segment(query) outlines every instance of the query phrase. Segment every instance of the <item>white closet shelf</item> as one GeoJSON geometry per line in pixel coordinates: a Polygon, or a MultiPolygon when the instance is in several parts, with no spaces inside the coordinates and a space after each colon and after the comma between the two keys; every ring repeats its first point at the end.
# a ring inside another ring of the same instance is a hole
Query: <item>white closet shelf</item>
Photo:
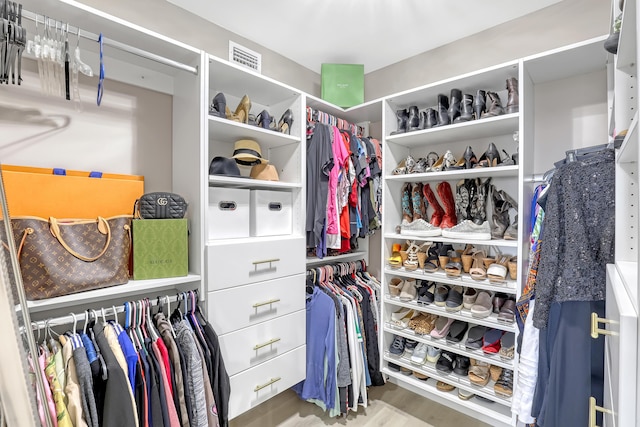
{"type": "MultiPolygon", "coordinates": [[[[419,304],[416,302],[404,302],[386,297],[384,301],[386,303],[423,312],[435,314],[441,316],[463,321],[509,332],[516,332],[517,328],[515,322],[511,324],[502,323],[497,320],[497,314],[493,313],[488,317],[484,318],[476,318],[472,316],[470,311],[465,309],[455,312],[449,312],[443,307],[438,306],[434,304],[425,305],[419,304]]],[[[389,324],[389,327],[394,328],[394,326],[389,324]]]]}
{"type": "Polygon", "coordinates": [[[306,266],[312,266],[332,263],[352,260],[358,260],[366,257],[367,252],[363,251],[357,251],[346,254],[342,254],[334,256],[328,256],[321,259],[319,258],[306,258],[306,266]]]}
{"type": "MultiPolygon", "coordinates": [[[[209,87],[211,92],[208,103],[219,92],[224,93],[226,97],[240,98],[245,94],[249,96],[254,106],[258,104],[267,107],[285,102],[292,103],[294,99],[300,95],[300,91],[292,87],[277,81],[271,78],[257,73],[250,69],[228,61],[209,55],[209,87]]],[[[278,112],[274,110],[270,114],[282,114],[285,110],[278,112]]],[[[228,104],[229,108],[233,110],[236,106],[228,104]]],[[[280,116],[274,118],[278,120],[280,116]]],[[[294,116],[294,120],[299,119],[294,116]]]]}
{"type": "MultiPolygon", "coordinates": [[[[385,351],[384,360],[421,373],[432,379],[442,381],[486,398],[509,408],[511,404],[511,398],[502,397],[494,392],[494,381],[490,380],[486,386],[477,386],[470,382],[468,377],[459,376],[453,373],[447,374],[437,370],[434,363],[428,362],[422,365],[413,364],[410,359],[402,356],[397,357],[385,351]]],[[[457,389],[451,392],[456,399],[461,400],[457,396],[457,389]]],[[[438,390],[434,387],[435,393],[444,393],[438,390]]],[[[402,375],[400,373],[395,374],[402,375]]]]}
{"type": "MultiPolygon", "coordinates": [[[[458,397],[458,391],[444,392],[437,390],[435,380],[429,380],[425,381],[393,371],[385,367],[382,372],[395,380],[400,384],[406,384],[413,391],[445,405],[453,408],[472,417],[476,417],[480,414],[500,423],[499,426],[509,426],[513,425],[509,408],[503,405],[496,405],[491,402],[486,402],[473,398],[465,401],[458,397]]],[[[392,359],[389,359],[390,362],[410,368],[402,361],[398,363],[392,359]]],[[[468,389],[464,386],[460,388],[471,391],[475,393],[477,388],[468,389]]]]}
{"type": "Polygon", "coordinates": [[[144,293],[155,292],[159,294],[165,291],[173,289],[179,286],[186,290],[186,285],[195,283],[198,289],[200,285],[201,275],[191,274],[186,276],[159,279],[137,280],[131,280],[125,284],[84,292],[47,299],[27,302],[27,306],[32,313],[61,308],[80,304],[84,304],[111,299],[122,298],[134,295],[139,295],[144,293]]]}
{"type": "Polygon", "coordinates": [[[389,175],[385,176],[385,180],[392,182],[394,181],[403,182],[416,182],[439,181],[447,181],[467,178],[486,177],[517,177],[519,172],[519,165],[511,165],[509,166],[503,166],[457,170],[411,174],[389,175]]]}
{"type": "Polygon", "coordinates": [[[439,144],[451,141],[460,140],[469,140],[511,134],[519,129],[519,112],[503,115],[433,128],[387,136],[385,141],[412,148],[439,144]]]}
{"type": "Polygon", "coordinates": [[[382,119],[382,98],[369,101],[350,108],[344,109],[320,98],[306,94],[306,102],[307,106],[312,108],[337,117],[346,120],[355,124],[365,122],[380,122],[382,119]]]}
{"type": "Polygon", "coordinates": [[[638,162],[638,144],[637,123],[639,119],[638,112],[636,112],[630,124],[630,126],[620,148],[616,159],[618,163],[634,163],[638,162]]]}
{"type": "Polygon", "coordinates": [[[638,313],[638,273],[638,263],[633,261],[616,261],[615,265],[619,275],[628,293],[635,310],[638,313]]]}
{"type": "Polygon", "coordinates": [[[492,355],[485,354],[481,349],[475,350],[468,350],[464,344],[467,338],[468,330],[460,343],[449,343],[444,339],[437,339],[433,338],[429,335],[421,335],[408,328],[400,329],[388,323],[384,325],[384,331],[433,346],[444,350],[449,351],[478,360],[484,361],[490,364],[513,370],[514,368],[514,363],[513,359],[509,360],[502,359],[498,354],[492,355]]]}
{"type": "Polygon", "coordinates": [[[213,175],[209,175],[209,182],[210,186],[215,186],[239,188],[258,189],[275,189],[273,190],[302,188],[302,183],[296,183],[277,181],[272,181],[258,180],[247,177],[232,177],[213,175]]]}
{"type": "Polygon", "coordinates": [[[559,80],[604,69],[607,62],[608,53],[604,49],[602,45],[608,36],[604,35],[598,37],[523,58],[524,67],[531,78],[532,82],[536,84],[559,80]]]}
{"type": "Polygon", "coordinates": [[[636,66],[637,50],[637,32],[635,23],[636,15],[636,2],[630,1],[629,2],[625,2],[622,17],[622,25],[619,36],[617,54],[615,58],[617,69],[622,70],[636,66]],[[626,21],[628,24],[624,25],[626,21]]]}
{"type": "Polygon", "coordinates": [[[517,247],[517,240],[505,240],[503,239],[487,240],[455,239],[447,238],[440,236],[427,237],[421,236],[416,236],[394,233],[385,233],[384,236],[386,239],[407,240],[412,240],[437,242],[441,242],[455,244],[464,244],[468,243],[477,246],[488,246],[511,247],[517,247]]]}
{"type": "MultiPolygon", "coordinates": [[[[257,141],[260,145],[262,150],[270,148],[300,143],[300,136],[290,135],[259,127],[237,122],[214,116],[208,116],[209,122],[209,141],[216,141],[230,143],[229,156],[233,151],[233,143],[238,140],[243,139],[252,139],[257,141]]],[[[266,152],[262,153],[266,156],[266,152]]]]}
{"type": "Polygon", "coordinates": [[[496,292],[502,292],[515,295],[517,292],[517,281],[507,280],[502,284],[492,283],[487,279],[476,281],[464,272],[459,278],[452,277],[448,277],[444,271],[439,271],[432,273],[425,273],[421,270],[408,271],[403,268],[397,269],[392,269],[387,267],[384,271],[386,275],[394,275],[404,277],[409,277],[421,280],[433,281],[439,283],[468,287],[496,292]]]}

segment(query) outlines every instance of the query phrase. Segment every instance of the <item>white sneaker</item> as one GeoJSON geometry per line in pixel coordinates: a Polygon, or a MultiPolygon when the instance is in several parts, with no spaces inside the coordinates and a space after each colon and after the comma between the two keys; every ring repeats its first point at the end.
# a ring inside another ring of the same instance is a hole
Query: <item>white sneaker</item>
{"type": "Polygon", "coordinates": [[[404,220],[402,221],[400,234],[404,234],[409,235],[425,237],[440,236],[443,231],[438,227],[436,227],[431,224],[423,219],[418,219],[411,222],[404,220]]]}
{"type": "Polygon", "coordinates": [[[491,230],[488,221],[484,221],[482,225],[478,225],[470,220],[466,220],[451,228],[442,230],[442,236],[448,238],[460,238],[468,240],[491,240],[491,230]]]}
{"type": "Polygon", "coordinates": [[[410,361],[417,364],[422,364],[425,362],[427,354],[427,344],[420,342],[413,351],[410,361]]]}

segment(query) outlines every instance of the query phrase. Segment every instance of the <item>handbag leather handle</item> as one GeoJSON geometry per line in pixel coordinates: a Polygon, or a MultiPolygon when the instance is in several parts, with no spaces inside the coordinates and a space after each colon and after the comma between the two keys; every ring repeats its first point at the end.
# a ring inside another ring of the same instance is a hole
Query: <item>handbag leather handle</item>
{"type": "Polygon", "coordinates": [[[106,234],[107,238],[105,245],[101,252],[96,257],[87,257],[80,254],[73,250],[64,240],[61,234],[60,226],[56,218],[50,216],[49,220],[51,233],[68,252],[82,261],[91,262],[95,261],[105,254],[108,248],[111,240],[111,232],[110,227],[106,219],[102,217],[97,217],[97,225],[98,229],[102,234],[106,234]]]}

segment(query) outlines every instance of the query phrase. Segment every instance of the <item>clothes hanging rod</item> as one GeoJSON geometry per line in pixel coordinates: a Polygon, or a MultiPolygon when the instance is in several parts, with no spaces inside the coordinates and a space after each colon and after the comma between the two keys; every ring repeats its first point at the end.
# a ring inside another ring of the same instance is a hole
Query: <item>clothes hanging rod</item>
{"type": "MultiPolygon", "coordinates": [[[[137,56],[149,60],[198,75],[198,68],[149,52],[139,48],[107,38],[103,34],[102,45],[113,47],[117,49],[137,56]]],[[[23,18],[28,19],[44,26],[46,18],[64,25],[65,32],[68,26],[68,33],[72,35],[77,35],[97,43],[99,35],[81,29],[66,23],[23,9],[23,18]]]]}
{"type": "Polygon", "coordinates": [[[529,183],[535,183],[546,182],[545,176],[544,175],[546,174],[535,174],[524,178],[524,182],[529,183]]]}
{"type": "MultiPolygon", "coordinates": [[[[85,321],[87,315],[87,311],[75,314],[75,318],[71,314],[64,316],[37,321],[31,321],[31,329],[35,331],[36,330],[43,329],[48,326],[50,327],[61,326],[72,324],[77,321],[78,322],[85,321]]],[[[89,310],[90,312],[95,311],[99,317],[102,316],[102,310],[104,310],[106,316],[112,316],[116,313],[123,313],[125,309],[122,303],[118,305],[114,305],[116,312],[113,311],[113,307],[102,307],[101,309],[89,310]]],[[[173,296],[168,296],[169,302],[176,302],[180,297],[178,294],[173,296]]],[[[152,307],[158,305],[157,297],[155,300],[150,299],[149,302],[152,307]]],[[[165,303],[167,302],[167,296],[160,297],[160,302],[165,303]]]]}

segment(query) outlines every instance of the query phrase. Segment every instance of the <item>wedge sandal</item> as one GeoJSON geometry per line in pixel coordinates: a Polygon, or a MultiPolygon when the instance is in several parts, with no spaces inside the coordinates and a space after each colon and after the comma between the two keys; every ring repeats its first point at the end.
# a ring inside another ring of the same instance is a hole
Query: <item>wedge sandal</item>
{"type": "Polygon", "coordinates": [[[486,279],[486,270],[484,266],[483,261],[486,256],[485,251],[476,251],[473,256],[473,262],[472,266],[469,270],[469,273],[472,279],[477,280],[482,280],[486,279]]]}
{"type": "Polygon", "coordinates": [[[513,370],[503,369],[500,376],[494,385],[494,392],[498,395],[505,397],[511,397],[513,393],[513,370]]]}
{"type": "Polygon", "coordinates": [[[468,375],[469,381],[473,384],[479,386],[486,386],[490,379],[490,367],[489,363],[472,359],[470,360],[471,366],[468,375]]]}

